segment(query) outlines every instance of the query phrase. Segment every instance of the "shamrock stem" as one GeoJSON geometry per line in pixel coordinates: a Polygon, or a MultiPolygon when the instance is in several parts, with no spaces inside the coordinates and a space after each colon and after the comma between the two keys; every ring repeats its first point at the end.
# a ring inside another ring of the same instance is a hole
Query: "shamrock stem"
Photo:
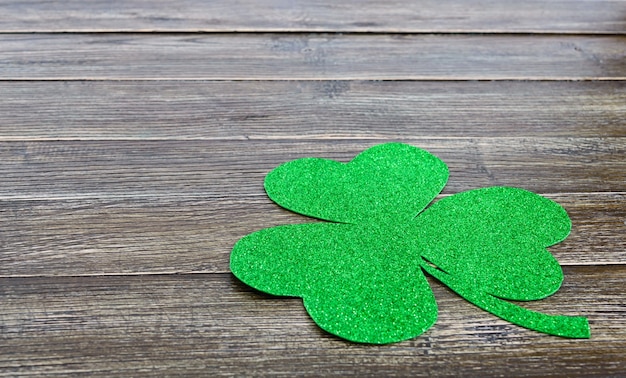
{"type": "Polygon", "coordinates": [[[558,315],[549,315],[529,310],[516,305],[478,290],[474,290],[472,286],[437,268],[424,261],[421,265],[424,270],[464,298],[482,309],[510,322],[530,329],[549,334],[571,338],[590,338],[590,330],[588,322],[585,317],[577,317],[558,315]]]}

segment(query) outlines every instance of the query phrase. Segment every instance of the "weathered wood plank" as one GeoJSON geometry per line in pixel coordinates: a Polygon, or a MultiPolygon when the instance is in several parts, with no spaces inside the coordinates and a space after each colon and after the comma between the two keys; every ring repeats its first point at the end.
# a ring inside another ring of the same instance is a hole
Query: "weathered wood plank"
{"type": "Polygon", "coordinates": [[[120,277],[26,278],[0,279],[0,325],[0,372],[4,375],[45,373],[49,375],[95,374],[124,376],[181,374],[258,375],[320,375],[386,375],[435,376],[464,373],[481,375],[598,376],[620,375],[626,368],[626,330],[623,326],[625,266],[604,267],[565,267],[565,285],[553,296],[540,301],[524,303],[524,307],[547,313],[588,316],[593,336],[590,340],[574,340],[545,335],[513,325],[475,307],[434,281],[430,281],[440,308],[438,322],[423,335],[410,341],[382,346],[363,345],[345,342],[318,329],[305,312],[300,300],[271,297],[252,291],[229,274],[120,277]]]}
{"type": "Polygon", "coordinates": [[[56,2],[41,1],[28,3],[12,0],[0,1],[0,32],[132,31],[202,31],[206,32],[295,31],[426,33],[437,32],[484,32],[623,33],[626,29],[626,1],[595,0],[526,1],[500,0],[481,1],[475,0],[418,1],[398,0],[382,2],[371,0],[364,1],[298,0],[241,0],[236,2],[224,0],[210,1],[193,0],[171,1],[120,0],[87,2],[75,0],[56,2]]]}
{"type": "Polygon", "coordinates": [[[626,136],[626,82],[446,82],[382,81],[246,81],[242,82],[204,81],[116,81],[27,82],[0,82],[0,90],[2,94],[0,140],[75,139],[84,140],[149,139],[348,139],[434,137],[500,137],[504,136],[543,137],[591,137],[626,136]]]}
{"type": "MultiPolygon", "coordinates": [[[[0,277],[29,276],[63,276],[113,274],[179,273],[190,272],[221,273],[229,272],[229,257],[231,248],[238,239],[260,229],[278,225],[307,222],[312,220],[283,210],[263,195],[259,184],[258,192],[231,199],[234,193],[225,193],[223,198],[133,198],[0,201],[0,277]]],[[[626,264],[626,193],[595,193],[591,194],[552,194],[546,195],[564,206],[569,213],[573,224],[573,231],[566,240],[549,249],[562,265],[626,264]]]]}
{"type": "Polygon", "coordinates": [[[430,35],[390,35],[290,34],[97,34],[0,34],[2,68],[0,79],[17,80],[51,79],[58,80],[137,79],[207,79],[224,80],[265,79],[309,79],[436,80],[573,79],[626,79],[626,36],[430,35]]]}
{"type": "MultiPolygon", "coordinates": [[[[262,181],[265,174],[283,162],[303,157],[321,157],[347,162],[364,149],[387,140],[325,140],[313,141],[287,140],[253,141],[154,140],[150,141],[90,141],[6,142],[0,143],[0,199],[103,198],[133,196],[169,196],[200,195],[209,198],[239,198],[243,195],[262,194],[262,181]]],[[[450,179],[443,193],[451,193],[483,186],[500,185],[516,186],[542,193],[585,192],[626,192],[626,138],[606,138],[434,138],[396,139],[428,150],[441,158],[450,168],[450,179]]]]}
{"type": "Polygon", "coordinates": [[[618,376],[626,371],[626,331],[623,325],[626,269],[626,0],[571,0],[514,2],[510,0],[351,2],[266,0],[164,1],[0,2],[0,110],[0,376],[39,374],[121,376],[164,375],[373,375],[618,376]],[[494,185],[520,186],[546,195],[564,205],[574,222],[571,236],[550,249],[564,266],[565,286],[553,297],[523,306],[545,312],[589,316],[592,340],[567,340],[522,329],[482,312],[431,280],[441,310],[438,324],[420,338],[386,347],[349,344],[319,330],[306,315],[298,299],[275,299],[247,288],[228,273],[228,256],[235,240],[262,227],[302,222],[303,218],[277,207],[263,194],[262,177],[279,163],[307,155],[347,161],[366,147],[389,140],[407,141],[436,153],[451,166],[451,178],[444,195],[471,188],[494,185]]]}

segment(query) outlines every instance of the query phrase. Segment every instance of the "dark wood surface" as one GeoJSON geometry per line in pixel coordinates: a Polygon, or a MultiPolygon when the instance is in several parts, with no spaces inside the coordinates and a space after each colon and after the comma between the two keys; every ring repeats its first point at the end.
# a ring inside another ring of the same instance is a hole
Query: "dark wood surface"
{"type": "Polygon", "coordinates": [[[450,376],[626,376],[626,15],[626,1],[327,1],[93,1],[0,1],[0,372],[0,376],[52,375],[139,376],[202,375],[237,376],[293,375],[450,376]],[[430,278],[439,306],[439,321],[419,338],[381,347],[350,343],[323,332],[310,320],[299,299],[266,296],[240,283],[228,270],[230,249],[239,238],[261,228],[304,221],[272,203],[263,192],[263,176],[281,162],[311,155],[345,161],[369,146],[393,140],[420,146],[440,156],[450,167],[450,179],[441,196],[492,185],[516,186],[538,192],[563,204],[574,223],[570,237],[550,249],[563,266],[566,281],[553,297],[523,305],[540,312],[588,316],[593,336],[588,340],[571,340],[537,333],[511,324],[477,308],[430,278]]]}
{"type": "Polygon", "coordinates": [[[529,0],[521,2],[514,0],[426,0],[422,1],[400,0],[377,1],[373,0],[347,0],[339,2],[331,0],[217,0],[210,1],[194,0],[169,1],[165,0],[67,0],[63,2],[4,0],[0,3],[0,32],[65,32],[69,31],[96,32],[136,31],[147,32],[188,32],[193,31],[216,32],[369,32],[392,33],[503,33],[501,32],[625,34],[626,30],[626,7],[621,0],[563,0],[553,1],[529,0]]]}
{"type": "Polygon", "coordinates": [[[238,80],[435,80],[626,80],[625,68],[626,36],[493,34],[487,35],[451,34],[352,34],[304,33],[90,33],[62,34],[38,33],[34,34],[0,34],[2,68],[0,79],[11,80],[161,80],[165,79],[238,80]]]}

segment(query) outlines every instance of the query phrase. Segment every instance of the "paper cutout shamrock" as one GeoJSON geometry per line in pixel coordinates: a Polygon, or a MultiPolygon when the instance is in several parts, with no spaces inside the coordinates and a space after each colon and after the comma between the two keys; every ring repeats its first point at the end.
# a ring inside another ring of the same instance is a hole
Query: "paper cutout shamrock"
{"type": "Polygon", "coordinates": [[[444,187],[448,177],[448,167],[439,159],[426,151],[405,144],[389,143],[375,146],[361,153],[348,164],[316,158],[300,159],[285,163],[269,173],[265,180],[265,189],[271,199],[285,208],[298,213],[328,221],[273,227],[247,235],[236,243],[231,254],[231,271],[243,282],[261,291],[276,295],[301,297],[309,314],[321,328],[340,337],[357,342],[383,344],[409,339],[420,335],[434,324],[438,311],[434,296],[425,277],[425,271],[475,305],[510,322],[545,333],[572,338],[589,338],[590,334],[587,318],[544,314],[527,310],[505,300],[538,300],[557,292],[563,279],[562,268],[546,248],[563,240],[569,234],[571,223],[564,209],[555,202],[525,190],[507,187],[492,187],[467,191],[444,198],[425,208],[444,187]]]}

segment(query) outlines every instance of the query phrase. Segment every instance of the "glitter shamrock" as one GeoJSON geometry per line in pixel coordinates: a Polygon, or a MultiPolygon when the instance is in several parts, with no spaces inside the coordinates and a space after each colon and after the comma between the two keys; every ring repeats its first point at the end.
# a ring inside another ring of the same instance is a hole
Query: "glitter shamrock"
{"type": "Polygon", "coordinates": [[[357,342],[381,344],[406,340],[420,335],[434,324],[438,313],[436,301],[424,273],[429,274],[478,307],[515,324],[544,333],[573,338],[588,338],[590,334],[587,318],[545,314],[528,310],[510,302],[542,299],[557,291],[563,280],[562,268],[546,248],[563,240],[570,233],[571,223],[566,211],[555,202],[525,190],[508,187],[492,187],[472,190],[445,197],[428,206],[444,187],[448,178],[448,167],[435,156],[421,149],[401,143],[386,143],[369,148],[347,163],[315,158],[304,158],[285,163],[269,173],[265,180],[265,189],[271,199],[286,209],[325,221],[280,226],[261,230],[241,238],[233,248],[230,265],[233,274],[245,283],[261,291],[275,295],[301,297],[308,313],[321,328],[340,337],[357,342]]]}

